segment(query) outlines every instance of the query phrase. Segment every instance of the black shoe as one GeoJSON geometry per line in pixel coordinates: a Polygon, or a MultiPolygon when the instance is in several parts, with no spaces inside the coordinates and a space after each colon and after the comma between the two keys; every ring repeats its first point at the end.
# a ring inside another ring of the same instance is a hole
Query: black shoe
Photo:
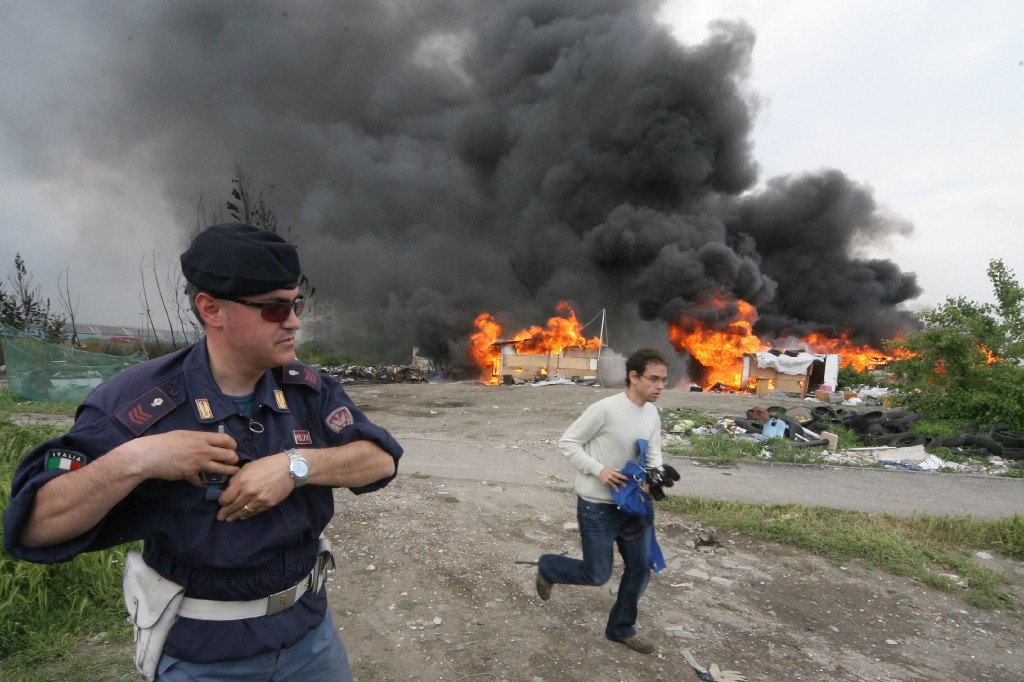
{"type": "Polygon", "coordinates": [[[545,601],[550,599],[553,584],[546,579],[541,573],[539,568],[536,575],[536,590],[540,598],[545,601]]]}
{"type": "Polygon", "coordinates": [[[655,646],[650,642],[637,635],[632,636],[621,640],[614,639],[610,640],[620,643],[641,654],[652,654],[655,650],[655,646]]]}

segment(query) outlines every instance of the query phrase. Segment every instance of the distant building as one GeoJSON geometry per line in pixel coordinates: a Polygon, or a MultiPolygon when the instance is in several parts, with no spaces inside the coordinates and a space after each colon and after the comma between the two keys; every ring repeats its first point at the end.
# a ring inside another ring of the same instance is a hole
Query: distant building
{"type": "Polygon", "coordinates": [[[301,344],[315,341],[328,344],[336,342],[341,336],[343,325],[335,302],[318,296],[307,299],[306,306],[302,318],[302,326],[297,335],[297,342],[301,344]]]}
{"type": "MultiPolygon", "coordinates": [[[[200,334],[192,330],[176,330],[172,333],[170,329],[156,329],[111,325],[84,323],[76,323],[75,330],[80,342],[89,339],[100,339],[119,343],[162,342],[169,343],[173,340],[180,344],[194,342],[200,334]]],[[[72,331],[70,327],[65,327],[65,337],[70,338],[72,331]]]]}

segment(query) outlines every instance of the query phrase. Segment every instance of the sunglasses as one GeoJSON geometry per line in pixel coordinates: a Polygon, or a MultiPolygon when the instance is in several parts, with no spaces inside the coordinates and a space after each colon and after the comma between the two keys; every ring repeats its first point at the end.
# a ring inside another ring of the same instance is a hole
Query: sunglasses
{"type": "Polygon", "coordinates": [[[227,296],[218,296],[217,298],[261,309],[260,313],[263,320],[273,323],[285,322],[293,311],[298,318],[303,314],[306,300],[303,296],[299,296],[291,302],[258,302],[227,296]]]}

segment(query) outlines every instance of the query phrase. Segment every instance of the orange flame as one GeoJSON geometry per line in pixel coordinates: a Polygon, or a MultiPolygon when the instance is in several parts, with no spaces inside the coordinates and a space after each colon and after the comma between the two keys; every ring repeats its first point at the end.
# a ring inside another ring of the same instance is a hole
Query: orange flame
{"type": "Polygon", "coordinates": [[[1005,360],[1000,356],[993,352],[984,345],[979,344],[979,348],[985,356],[985,362],[988,366],[1005,360]]]}
{"type": "MultiPolygon", "coordinates": [[[[571,305],[566,301],[562,301],[555,308],[564,316],[550,318],[547,322],[547,328],[532,326],[516,333],[508,342],[514,344],[518,353],[541,354],[559,354],[568,348],[600,349],[602,342],[600,337],[587,338],[582,332],[582,328],[571,305]]],[[[499,375],[502,327],[489,312],[479,313],[473,324],[479,330],[471,336],[468,354],[475,364],[485,370],[481,380],[489,384],[497,384],[501,380],[499,375]]]]}
{"type": "MultiPolygon", "coordinates": [[[[742,358],[745,354],[763,351],[770,347],[753,334],[752,327],[757,318],[756,308],[744,301],[737,299],[738,315],[719,330],[699,321],[688,321],[684,324],[669,323],[669,339],[677,350],[685,350],[709,371],[705,379],[705,387],[722,384],[739,389],[742,373],[742,358]]],[[[729,301],[715,298],[704,305],[721,310],[729,301]]]]}
{"type": "Polygon", "coordinates": [[[820,354],[840,354],[842,367],[849,366],[860,372],[870,370],[892,362],[895,358],[867,345],[857,345],[850,341],[848,332],[844,332],[837,338],[830,338],[815,332],[804,336],[801,340],[809,352],[820,354]]]}
{"type": "Polygon", "coordinates": [[[898,346],[891,349],[891,352],[893,360],[909,360],[920,356],[920,354],[902,346],[898,346]]]}
{"type": "MultiPolygon", "coordinates": [[[[726,386],[733,390],[748,390],[750,386],[741,386],[743,356],[769,350],[773,346],[752,332],[758,316],[755,307],[745,301],[716,298],[702,304],[705,308],[720,312],[730,305],[735,305],[737,312],[729,321],[715,326],[693,319],[685,319],[668,325],[669,339],[677,351],[685,351],[705,368],[704,388],[726,386]]],[[[517,352],[532,354],[559,354],[569,347],[598,349],[602,346],[600,337],[585,338],[575,313],[568,302],[562,301],[556,308],[563,316],[549,318],[546,328],[532,326],[517,333],[509,340],[502,341],[502,327],[489,312],[480,313],[473,323],[478,331],[471,336],[468,355],[483,371],[482,381],[489,384],[500,383],[501,345],[514,344],[517,352]]],[[[842,367],[850,366],[859,371],[874,369],[895,360],[914,356],[912,352],[897,347],[888,355],[872,347],[851,342],[847,331],[834,338],[815,332],[785,344],[787,349],[802,350],[817,354],[839,354],[842,367]]],[[[990,362],[998,359],[990,353],[990,362]]]]}
{"type": "MultiPolygon", "coordinates": [[[[720,384],[742,391],[750,387],[740,386],[742,374],[742,359],[744,355],[769,350],[772,346],[753,333],[752,328],[757,319],[757,310],[743,300],[736,300],[737,314],[727,324],[714,328],[700,321],[689,320],[669,324],[669,338],[677,350],[686,351],[708,370],[703,382],[706,389],[720,384]]],[[[841,367],[851,366],[859,371],[873,369],[890,362],[895,358],[869,346],[856,344],[850,341],[848,332],[844,332],[837,339],[817,333],[812,333],[800,338],[793,349],[818,354],[839,354],[841,367]]],[[[703,305],[720,311],[731,302],[723,299],[714,299],[703,305]]]]}
{"type": "Polygon", "coordinates": [[[470,337],[470,343],[467,352],[472,361],[483,370],[481,380],[489,384],[497,384],[501,380],[498,375],[500,355],[500,349],[495,345],[501,333],[501,325],[488,313],[484,312],[479,314],[474,321],[474,326],[479,330],[470,337]]]}

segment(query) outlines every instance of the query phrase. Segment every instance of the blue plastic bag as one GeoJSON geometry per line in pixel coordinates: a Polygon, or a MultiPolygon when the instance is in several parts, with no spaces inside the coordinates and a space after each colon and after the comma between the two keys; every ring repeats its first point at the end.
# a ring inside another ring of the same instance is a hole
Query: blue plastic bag
{"type": "Polygon", "coordinates": [[[770,438],[775,437],[784,437],[788,429],[788,424],[783,420],[776,418],[771,418],[762,428],[762,434],[766,437],[770,438]]]}
{"type": "Polygon", "coordinates": [[[636,461],[628,461],[620,471],[628,480],[611,491],[613,499],[618,507],[626,514],[647,518],[653,517],[653,501],[649,494],[642,487],[646,482],[646,474],[641,466],[636,461]]]}

